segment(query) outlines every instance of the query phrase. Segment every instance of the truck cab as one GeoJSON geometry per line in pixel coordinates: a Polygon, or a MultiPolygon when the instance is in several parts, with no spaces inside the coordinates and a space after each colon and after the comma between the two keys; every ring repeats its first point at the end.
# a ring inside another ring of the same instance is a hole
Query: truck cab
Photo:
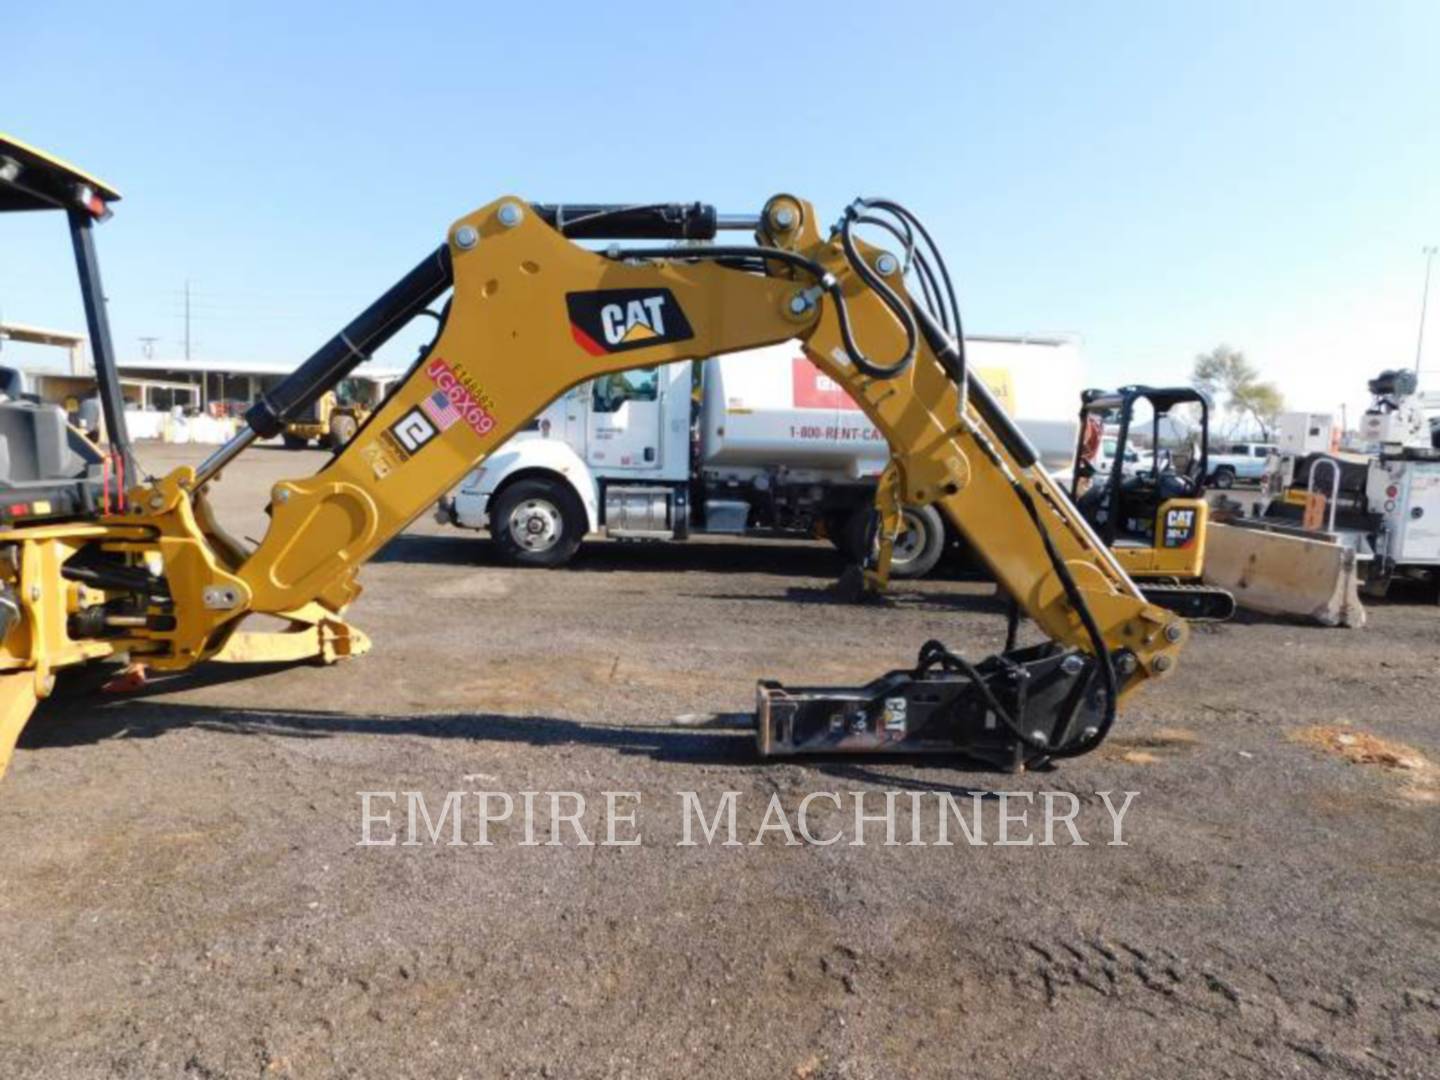
{"type": "Polygon", "coordinates": [[[688,529],[692,361],[617,373],[572,387],[468,475],[451,499],[442,501],[440,519],[467,528],[488,528],[503,559],[515,565],[558,566],[568,561],[585,535],[605,529],[610,535],[654,539],[684,536],[688,529]]]}

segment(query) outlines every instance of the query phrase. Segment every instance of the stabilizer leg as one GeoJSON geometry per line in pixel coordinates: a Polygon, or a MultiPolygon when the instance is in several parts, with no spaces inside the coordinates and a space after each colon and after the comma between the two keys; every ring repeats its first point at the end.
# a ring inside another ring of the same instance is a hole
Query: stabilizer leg
{"type": "Polygon", "coordinates": [[[4,776],[19,737],[38,703],[39,698],[36,688],[36,676],[33,671],[25,670],[0,676],[0,777],[4,776]]]}
{"type": "Polygon", "coordinates": [[[210,659],[230,663],[281,663],[314,660],[328,665],[347,657],[363,655],[372,647],[369,637],[317,603],[310,603],[300,608],[276,615],[289,623],[287,629],[276,631],[238,631],[232,634],[223,648],[210,659]]]}

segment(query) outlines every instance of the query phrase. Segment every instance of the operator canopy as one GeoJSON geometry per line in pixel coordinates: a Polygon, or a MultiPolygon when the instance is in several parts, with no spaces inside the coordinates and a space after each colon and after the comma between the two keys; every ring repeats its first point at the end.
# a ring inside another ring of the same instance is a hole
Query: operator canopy
{"type": "Polygon", "coordinates": [[[108,216],[108,205],[122,198],[113,187],[58,158],[0,132],[0,212],[9,211],[84,208],[97,218],[108,216]]]}
{"type": "MultiPolygon", "coordinates": [[[[20,372],[0,367],[0,524],[9,525],[19,520],[93,512],[102,497],[103,475],[101,451],[67,423],[64,411],[25,393],[20,372]]],[[[0,211],[47,210],[77,211],[99,220],[109,216],[108,204],[121,198],[115,189],[58,158],[0,133],[0,211]]]]}
{"type": "Polygon", "coordinates": [[[1157,416],[1167,413],[1177,405],[1193,403],[1201,404],[1209,408],[1210,404],[1208,396],[1198,389],[1187,387],[1167,387],[1159,388],[1140,385],[1122,387],[1115,391],[1087,390],[1083,397],[1083,412],[1117,411],[1128,403],[1140,399],[1148,400],[1157,416]]]}

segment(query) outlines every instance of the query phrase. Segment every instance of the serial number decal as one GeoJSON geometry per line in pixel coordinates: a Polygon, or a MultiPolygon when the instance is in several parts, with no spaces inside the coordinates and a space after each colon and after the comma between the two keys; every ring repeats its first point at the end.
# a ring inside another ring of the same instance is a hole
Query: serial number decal
{"type": "Polygon", "coordinates": [[[477,435],[486,436],[495,426],[492,401],[477,382],[459,365],[452,365],[438,357],[431,360],[426,367],[426,374],[440,391],[426,399],[421,406],[432,420],[444,430],[458,420],[463,420],[477,435]]]}

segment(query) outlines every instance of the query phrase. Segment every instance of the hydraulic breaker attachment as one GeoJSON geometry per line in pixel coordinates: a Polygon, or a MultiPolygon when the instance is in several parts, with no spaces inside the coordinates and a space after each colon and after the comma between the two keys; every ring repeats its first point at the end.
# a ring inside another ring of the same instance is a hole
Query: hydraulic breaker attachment
{"type": "Polygon", "coordinates": [[[1313,532],[1265,523],[1245,521],[1226,524],[1211,523],[1204,573],[1205,582],[1231,591],[1241,607],[1267,614],[1284,615],[1310,620],[1325,626],[1359,628],[1365,625],[1366,615],[1359,597],[1359,571],[1356,551],[1331,533],[1313,532]]]}
{"type": "MultiPolygon", "coordinates": [[[[1107,714],[1105,696],[1095,660],[1085,653],[1047,643],[1000,654],[971,666],[933,641],[924,646],[917,669],[892,671],[859,688],[788,688],[770,680],[758,683],[755,721],[758,750],[765,757],[815,753],[961,754],[1012,771],[1039,764],[1057,754],[1054,748],[1093,743],[1104,737],[1107,714]]],[[[1122,650],[1111,657],[1121,685],[1136,668],[1134,656],[1122,650]]]]}

